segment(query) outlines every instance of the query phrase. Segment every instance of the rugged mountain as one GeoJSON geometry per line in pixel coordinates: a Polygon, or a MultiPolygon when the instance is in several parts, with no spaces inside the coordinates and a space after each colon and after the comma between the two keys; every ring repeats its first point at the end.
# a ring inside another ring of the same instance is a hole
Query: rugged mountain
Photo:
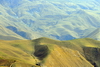
{"type": "Polygon", "coordinates": [[[16,0],[18,1],[12,0],[1,0],[0,3],[0,25],[6,28],[7,28],[17,34],[26,39],[34,39],[40,37],[48,37],[54,39],[65,40],[69,40],[77,38],[80,38],[96,29],[100,27],[100,18],[99,20],[100,12],[100,8],[99,4],[97,0],[86,0],[88,1],[79,0],[75,1],[77,0],[62,0],[62,2],[57,0],[51,1],[53,0],[16,0]]]}
{"type": "Polygon", "coordinates": [[[26,67],[41,67],[39,66],[46,67],[56,67],[54,66],[61,67],[67,67],[65,66],[70,67],[98,67],[100,66],[99,62],[100,64],[100,56],[99,58],[100,54],[100,41],[98,41],[91,39],[87,38],[79,39],[70,40],[66,41],[62,41],[54,40],[47,38],[38,38],[40,39],[30,40],[12,40],[10,41],[0,40],[0,61],[3,61],[1,62],[0,62],[0,66],[5,67],[5,66],[12,67],[21,67],[19,66],[26,67]]]}
{"type": "Polygon", "coordinates": [[[98,28],[93,31],[93,32],[86,36],[85,37],[91,38],[96,40],[100,40],[100,28],[98,28]]]}

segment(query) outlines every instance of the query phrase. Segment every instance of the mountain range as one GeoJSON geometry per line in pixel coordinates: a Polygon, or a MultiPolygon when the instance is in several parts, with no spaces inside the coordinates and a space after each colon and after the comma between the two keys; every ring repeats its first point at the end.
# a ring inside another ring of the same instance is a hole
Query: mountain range
{"type": "Polygon", "coordinates": [[[0,67],[100,67],[100,41],[97,40],[100,40],[100,18],[99,20],[100,14],[100,1],[98,0],[85,0],[87,1],[81,0],[0,0],[0,67]]]}
{"type": "MultiPolygon", "coordinates": [[[[3,34],[1,32],[0,36],[8,36],[10,35],[16,37],[16,35],[18,39],[35,39],[41,37],[48,37],[53,39],[62,40],[69,40],[79,38],[84,38],[100,27],[100,18],[99,20],[100,12],[100,8],[99,1],[97,0],[86,0],[88,1],[79,0],[75,1],[77,0],[16,0],[18,1],[12,0],[0,0],[0,27],[1,25],[4,29],[2,30],[0,29],[2,32],[6,32],[3,34]],[[12,31],[8,33],[10,34],[6,34],[8,30],[10,31],[12,31]]],[[[89,37],[92,38],[94,37],[89,37]]],[[[94,39],[96,39],[95,37],[94,39]]]]}

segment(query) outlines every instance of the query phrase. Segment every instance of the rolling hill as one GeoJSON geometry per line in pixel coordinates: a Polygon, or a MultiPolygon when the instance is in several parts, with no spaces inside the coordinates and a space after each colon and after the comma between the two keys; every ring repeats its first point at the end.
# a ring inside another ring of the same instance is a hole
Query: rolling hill
{"type": "Polygon", "coordinates": [[[96,41],[100,39],[100,35],[99,37],[100,29],[100,5],[99,0],[85,0],[87,1],[81,0],[0,0],[0,67],[100,67],[100,41],[96,41]]]}
{"type": "Polygon", "coordinates": [[[0,66],[5,67],[20,67],[18,66],[25,67],[41,67],[39,66],[46,67],[67,67],[65,66],[70,67],[98,67],[100,66],[99,62],[100,63],[99,57],[100,55],[100,50],[99,52],[100,48],[100,41],[95,40],[87,38],[79,39],[70,40],[66,41],[53,40],[48,38],[47,38],[44,37],[40,38],[32,40],[14,40],[8,41],[10,40],[4,41],[6,40],[0,40],[0,61],[3,61],[1,62],[0,62],[0,66]]]}
{"type": "Polygon", "coordinates": [[[16,0],[18,1],[12,0],[1,0],[0,3],[0,25],[3,27],[7,28],[18,35],[24,38],[25,39],[35,39],[41,37],[48,37],[53,39],[64,40],[69,40],[73,39],[80,38],[87,35],[92,32],[96,29],[100,27],[100,18],[99,20],[100,12],[100,6],[98,0],[89,0],[85,1],[81,0],[62,0],[62,2],[59,0],[25,0],[16,0]]]}

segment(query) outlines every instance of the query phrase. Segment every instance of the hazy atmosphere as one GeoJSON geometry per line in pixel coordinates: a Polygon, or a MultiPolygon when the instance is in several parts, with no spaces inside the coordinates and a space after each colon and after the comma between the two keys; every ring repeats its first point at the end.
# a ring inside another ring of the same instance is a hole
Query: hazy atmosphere
{"type": "Polygon", "coordinates": [[[100,67],[100,0],[0,0],[0,67],[100,67]]]}
{"type": "Polygon", "coordinates": [[[69,40],[79,38],[83,38],[87,37],[92,38],[98,40],[100,39],[100,36],[98,35],[99,31],[98,29],[100,26],[100,18],[99,20],[100,13],[100,9],[99,0],[85,0],[87,1],[81,0],[46,0],[1,0],[0,3],[0,28],[7,29],[2,31],[2,29],[0,31],[0,36],[9,36],[13,37],[17,36],[17,39],[35,39],[41,37],[48,37],[53,39],[62,40],[69,40]],[[96,33],[93,31],[97,30],[96,33]],[[3,34],[1,33],[6,32],[3,34]],[[9,30],[7,31],[5,30],[9,30]],[[8,33],[9,32],[11,33],[8,33]]]}

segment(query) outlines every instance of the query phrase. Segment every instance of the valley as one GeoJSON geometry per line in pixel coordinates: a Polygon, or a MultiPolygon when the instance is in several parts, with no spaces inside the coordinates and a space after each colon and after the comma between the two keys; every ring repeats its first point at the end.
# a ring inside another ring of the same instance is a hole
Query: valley
{"type": "MultiPolygon", "coordinates": [[[[100,13],[100,9],[99,2],[95,0],[87,0],[86,2],[79,0],[77,2],[73,0],[69,1],[69,0],[68,1],[62,0],[64,1],[56,0],[55,1],[49,0],[30,0],[20,0],[14,1],[16,0],[11,0],[5,1],[7,0],[1,0],[0,5],[1,10],[0,11],[0,26],[1,26],[10,30],[11,32],[12,30],[11,34],[14,33],[20,38],[20,37],[26,39],[35,39],[41,37],[47,37],[58,40],[70,40],[80,38],[84,38],[100,27],[100,18],[99,20],[100,13]]],[[[100,38],[88,37],[91,38],[99,40],[100,38]]],[[[5,35],[8,36],[8,34],[5,35]]]]}

